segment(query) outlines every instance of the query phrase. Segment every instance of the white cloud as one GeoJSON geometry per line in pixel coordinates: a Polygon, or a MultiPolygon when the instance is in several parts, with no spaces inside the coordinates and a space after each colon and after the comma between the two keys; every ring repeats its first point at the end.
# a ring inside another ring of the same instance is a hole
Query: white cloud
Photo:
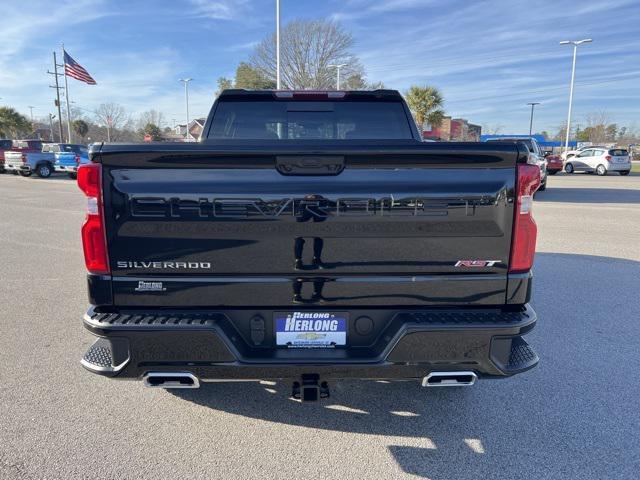
{"type": "Polygon", "coordinates": [[[240,14],[244,12],[249,0],[189,0],[195,10],[195,14],[199,16],[217,20],[229,20],[236,19],[240,14]]]}
{"type": "Polygon", "coordinates": [[[430,84],[441,88],[444,94],[447,112],[455,116],[468,116],[470,120],[479,123],[505,123],[515,130],[529,129],[525,102],[545,100],[539,119],[558,126],[566,113],[571,57],[570,49],[558,45],[558,40],[594,36],[594,43],[581,48],[578,61],[576,110],[604,108],[620,112],[620,122],[632,121],[628,108],[617,103],[622,87],[626,88],[628,99],[640,96],[640,74],[635,66],[640,64],[640,37],[637,26],[640,21],[640,9],[634,9],[630,0],[588,2],[578,9],[568,0],[560,0],[532,9],[526,0],[502,2],[473,2],[446,9],[425,7],[418,2],[408,0],[389,4],[396,9],[384,15],[374,16],[376,3],[344,18],[346,25],[355,30],[358,54],[364,64],[370,81],[383,81],[388,88],[406,89],[412,84],[430,84]]]}
{"type": "MultiPolygon", "coordinates": [[[[23,2],[2,6],[2,25],[0,29],[0,62],[4,62],[9,58],[21,51],[27,45],[33,45],[40,38],[48,34],[53,30],[71,28],[75,25],[95,20],[110,14],[104,8],[105,0],[72,0],[57,2],[55,8],[51,8],[51,2],[44,0],[30,2],[23,2]]],[[[56,48],[53,44],[50,48],[56,48]]]]}

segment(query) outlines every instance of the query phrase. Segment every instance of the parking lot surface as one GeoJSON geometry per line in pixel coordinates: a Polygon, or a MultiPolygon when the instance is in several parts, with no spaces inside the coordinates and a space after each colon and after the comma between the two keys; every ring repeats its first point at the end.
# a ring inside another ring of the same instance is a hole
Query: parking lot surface
{"type": "Polygon", "coordinates": [[[209,384],[198,390],[168,392],[143,388],[140,382],[114,382],[83,371],[78,361],[93,339],[82,327],[81,317],[87,306],[84,268],[79,231],[86,202],[73,181],[60,177],[45,180],[0,174],[0,478],[406,478],[456,479],[501,478],[597,478],[636,479],[640,470],[640,354],[640,176],[557,175],[549,178],[548,191],[538,193],[534,209],[539,228],[533,299],[539,318],[537,329],[526,337],[541,357],[540,365],[532,371],[507,380],[480,382],[468,389],[421,389],[416,382],[342,382],[332,387],[332,398],[310,405],[288,399],[289,384],[253,383],[209,384]]]}

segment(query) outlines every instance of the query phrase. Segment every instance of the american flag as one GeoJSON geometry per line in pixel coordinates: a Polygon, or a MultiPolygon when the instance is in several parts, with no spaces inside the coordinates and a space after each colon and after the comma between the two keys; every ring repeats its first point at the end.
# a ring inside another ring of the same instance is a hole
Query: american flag
{"type": "Polygon", "coordinates": [[[94,86],[96,82],[84,68],[79,64],[64,50],[64,59],[65,75],[66,75],[94,86]]]}

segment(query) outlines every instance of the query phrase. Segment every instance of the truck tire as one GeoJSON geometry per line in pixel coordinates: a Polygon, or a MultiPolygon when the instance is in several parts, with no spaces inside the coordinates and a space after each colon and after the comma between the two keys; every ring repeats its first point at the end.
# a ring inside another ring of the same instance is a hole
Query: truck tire
{"type": "Polygon", "coordinates": [[[624,176],[629,175],[630,171],[631,170],[626,170],[624,171],[619,171],[620,175],[624,176]]]}
{"type": "Polygon", "coordinates": [[[41,178],[47,178],[51,176],[52,170],[51,166],[47,163],[39,164],[36,168],[36,174],[41,178]]]}
{"type": "Polygon", "coordinates": [[[573,174],[574,172],[574,168],[572,164],[573,163],[567,163],[565,166],[565,172],[569,174],[573,174]]]}
{"type": "Polygon", "coordinates": [[[597,166],[596,171],[597,175],[599,176],[603,176],[607,175],[607,170],[605,166],[601,164],[597,166]]]}
{"type": "Polygon", "coordinates": [[[20,171],[18,172],[17,172],[20,176],[27,177],[31,176],[32,172],[28,171],[20,171]]]}

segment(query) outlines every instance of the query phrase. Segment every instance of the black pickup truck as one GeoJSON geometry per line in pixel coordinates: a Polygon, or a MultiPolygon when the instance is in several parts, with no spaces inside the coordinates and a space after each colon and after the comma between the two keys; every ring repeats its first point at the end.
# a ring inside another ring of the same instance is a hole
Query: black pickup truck
{"type": "Polygon", "coordinates": [[[207,381],[277,379],[292,381],[292,395],[309,401],[329,395],[329,383],[339,379],[416,379],[425,387],[473,385],[477,378],[507,377],[535,367],[539,358],[522,337],[536,324],[536,314],[529,305],[536,232],[531,210],[533,194],[540,183],[539,167],[530,163],[528,148],[517,143],[423,143],[401,94],[390,90],[335,92],[226,90],[216,99],[198,143],[94,144],[90,163],[78,169],[78,184],[88,198],[88,214],[82,232],[91,307],[84,316],[84,327],[98,337],[81,362],[89,371],[119,379],[140,379],[149,387],[194,388],[207,381]]]}

